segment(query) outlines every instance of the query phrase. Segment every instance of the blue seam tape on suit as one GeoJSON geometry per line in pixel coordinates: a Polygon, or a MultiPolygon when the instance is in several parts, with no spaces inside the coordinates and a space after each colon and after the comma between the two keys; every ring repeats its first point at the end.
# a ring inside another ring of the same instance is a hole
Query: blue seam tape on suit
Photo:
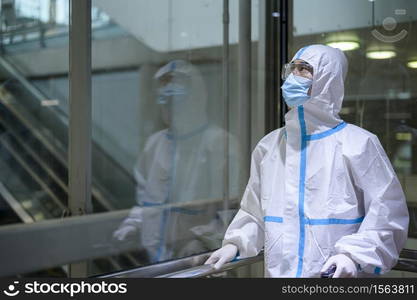
{"type": "Polygon", "coordinates": [[[310,219],[306,218],[305,223],[307,225],[328,225],[347,224],[357,224],[361,223],[364,219],[364,217],[360,217],[362,218],[352,219],[336,219],[332,218],[326,219],[310,219]]]}
{"type": "MultiPolygon", "coordinates": [[[[307,219],[304,214],[305,182],[306,175],[307,153],[307,143],[308,141],[321,139],[329,136],[341,130],[347,126],[347,123],[343,122],[334,128],[319,134],[311,135],[307,135],[307,131],[304,116],[304,110],[303,106],[298,106],[298,115],[299,119],[301,140],[300,167],[299,190],[299,198],[298,202],[299,208],[299,217],[300,231],[298,255],[298,264],[296,277],[300,277],[302,275],[303,261],[305,242],[305,225],[322,225],[345,224],[353,224],[362,222],[364,218],[352,219],[354,220],[342,219],[307,219]]],[[[305,49],[304,47],[300,52],[297,57],[301,56],[305,49]]]]}
{"type": "Polygon", "coordinates": [[[307,161],[306,152],[307,142],[306,135],[306,124],[304,118],[304,110],[302,106],[298,107],[299,120],[300,124],[301,144],[300,167],[299,190],[299,208],[300,236],[298,254],[298,264],[296,277],[300,277],[302,273],[303,261],[305,238],[305,227],[304,220],[305,222],[304,211],[304,191],[306,171],[306,159],[307,161]]]}
{"type": "Polygon", "coordinates": [[[160,244],[158,248],[157,253],[155,257],[155,262],[161,261],[160,260],[162,255],[163,249],[164,240],[165,234],[165,228],[166,224],[167,216],[168,211],[165,209],[164,208],[161,220],[160,233],[161,237],[160,244]]]}
{"type": "MultiPolygon", "coordinates": [[[[167,223],[168,213],[169,210],[165,209],[164,208],[161,223],[161,228],[160,232],[161,236],[160,244],[157,253],[156,261],[159,261],[162,255],[164,244],[165,242],[166,232],[165,228],[167,223]]],[[[173,183],[176,170],[175,156],[176,156],[177,141],[174,138],[172,145],[173,148],[172,153],[172,161],[171,174],[169,188],[167,198],[168,203],[172,203],[171,199],[172,195],[172,189],[174,182],[173,183]]]]}
{"type": "MultiPolygon", "coordinates": [[[[364,218],[365,217],[359,217],[361,218],[351,219],[338,219],[334,218],[324,219],[313,219],[305,218],[304,223],[306,225],[334,225],[355,224],[359,224],[363,222],[364,218]]],[[[283,223],[283,219],[282,217],[270,216],[265,216],[264,218],[264,222],[268,222],[283,223]]]]}
{"type": "Polygon", "coordinates": [[[283,219],[282,217],[266,216],[264,218],[265,223],[266,222],[272,222],[279,223],[283,223],[283,219]]]}

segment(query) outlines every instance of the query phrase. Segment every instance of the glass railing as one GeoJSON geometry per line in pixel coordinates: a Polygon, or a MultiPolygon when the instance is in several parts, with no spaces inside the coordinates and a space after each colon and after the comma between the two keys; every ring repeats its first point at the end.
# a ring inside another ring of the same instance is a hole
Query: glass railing
{"type": "MultiPolygon", "coordinates": [[[[0,123],[0,149],[1,157],[0,184],[1,212],[0,225],[7,225],[21,223],[34,223],[70,217],[68,206],[68,114],[67,103],[63,102],[59,108],[56,104],[61,101],[52,99],[34,84],[30,78],[21,71],[24,66],[11,58],[17,52],[13,51],[5,52],[0,57],[0,110],[1,114],[0,123]]],[[[111,168],[113,176],[95,176],[92,180],[92,200],[94,212],[97,213],[132,207],[130,200],[134,192],[134,181],[133,176],[129,174],[113,159],[111,154],[104,150],[93,141],[92,151],[94,156],[93,168],[99,167],[103,164],[111,168]]],[[[128,253],[121,255],[94,260],[90,262],[92,270],[97,273],[105,272],[110,268],[128,268],[139,264],[133,255],[128,253]]],[[[8,33],[3,32],[1,36],[27,34],[21,31],[23,27],[29,30],[38,30],[43,26],[42,22],[31,22],[23,26],[8,27],[8,33]]],[[[45,270],[42,276],[46,274],[57,276],[67,276],[66,266],[45,270]]],[[[64,41],[68,44],[68,26],[61,33],[64,41]]],[[[19,40],[15,40],[8,43],[10,47],[17,45],[19,40]]],[[[65,45],[59,49],[65,57],[65,45]]]]}
{"type": "MultiPolygon", "coordinates": [[[[108,19],[96,9],[92,13],[93,48],[92,105],[92,180],[93,214],[86,216],[77,224],[78,219],[69,215],[68,204],[68,128],[69,122],[68,45],[68,16],[59,22],[44,16],[25,15],[37,21],[18,27],[3,27],[3,54],[0,59],[0,107],[2,114],[0,148],[4,153],[4,173],[0,172],[0,191],[15,215],[15,220],[6,224],[21,222],[33,224],[0,228],[3,244],[11,237],[10,232],[17,230],[24,235],[14,235],[14,249],[34,242],[24,228],[44,230],[43,224],[55,224],[47,230],[56,230],[67,223],[65,238],[58,233],[44,246],[41,241],[33,252],[40,262],[52,244],[61,256],[48,259],[59,265],[79,261],[88,266],[87,275],[94,275],[158,263],[212,250],[218,247],[228,223],[235,213],[247,174],[249,162],[243,155],[250,156],[250,134],[244,121],[247,113],[236,109],[239,105],[239,87],[248,86],[249,82],[241,82],[235,71],[244,67],[248,75],[253,67],[248,64],[241,66],[234,59],[240,50],[238,44],[238,1],[230,1],[230,39],[226,43],[222,39],[224,25],[221,16],[224,11],[223,2],[217,1],[207,6],[200,0],[197,4],[199,13],[209,22],[202,28],[196,28],[187,38],[185,50],[175,54],[183,45],[177,41],[169,46],[164,34],[152,39],[153,32],[144,30],[141,22],[145,19],[163,27],[162,33],[169,33],[169,26],[154,19],[164,2],[124,1],[124,5],[113,7],[112,2],[96,1],[103,11],[112,12],[112,20],[108,19]],[[179,107],[171,110],[155,97],[158,81],[154,78],[159,68],[173,64],[183,68],[193,78],[187,83],[191,93],[183,112],[179,107]],[[122,217],[103,223],[97,222],[96,215],[118,213],[119,209],[122,217]],[[128,20],[124,16],[134,5],[145,17],[128,20]],[[135,223],[138,210],[144,219],[139,229],[130,230],[129,225],[135,223]],[[222,78],[229,78],[228,91],[223,92],[222,78]],[[212,32],[213,38],[198,38],[195,43],[190,43],[197,37],[203,37],[212,32]],[[150,6],[153,15],[145,15],[145,6],[150,6]],[[224,58],[222,48],[228,46],[228,59],[224,58]],[[74,257],[67,249],[71,249],[82,255],[74,257]]],[[[177,20],[182,20],[186,2],[173,1],[175,9],[169,13],[177,20]]],[[[29,263],[14,271],[19,274],[27,274],[28,270],[48,268],[52,265],[29,263]]],[[[8,274],[15,268],[13,263],[1,274],[8,274]]],[[[15,253],[4,253],[3,257],[13,257],[15,253]]],[[[263,117],[258,113],[259,124],[263,124],[263,117]]],[[[195,20],[187,19],[187,24],[194,24],[195,20]]],[[[62,3],[57,0],[46,3],[62,3]]],[[[255,5],[253,15],[257,15],[255,5]]]]}

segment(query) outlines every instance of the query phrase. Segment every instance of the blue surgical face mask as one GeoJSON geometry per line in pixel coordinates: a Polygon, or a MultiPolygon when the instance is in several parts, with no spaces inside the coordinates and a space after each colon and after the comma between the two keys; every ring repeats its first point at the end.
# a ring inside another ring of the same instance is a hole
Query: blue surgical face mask
{"type": "Polygon", "coordinates": [[[303,104],[312,97],[308,96],[308,92],[312,85],[313,81],[310,79],[292,74],[290,74],[286,80],[281,88],[282,90],[284,99],[288,106],[292,108],[299,106],[303,104]]]}
{"type": "Polygon", "coordinates": [[[159,89],[158,90],[157,100],[158,104],[167,104],[169,99],[171,99],[175,101],[176,102],[180,102],[186,98],[187,94],[186,89],[182,86],[178,84],[172,83],[170,83],[165,86],[159,89]]]}

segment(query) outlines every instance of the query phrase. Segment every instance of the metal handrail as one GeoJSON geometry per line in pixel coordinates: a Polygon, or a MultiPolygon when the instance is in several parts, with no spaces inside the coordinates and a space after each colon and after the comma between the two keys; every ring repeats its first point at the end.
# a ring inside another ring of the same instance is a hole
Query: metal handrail
{"type": "Polygon", "coordinates": [[[201,266],[208,259],[212,252],[210,252],[183,258],[169,261],[130,269],[106,274],[102,274],[94,277],[101,278],[152,278],[161,276],[182,270],[184,270],[198,266],[201,266]]]}
{"type": "Polygon", "coordinates": [[[400,271],[404,271],[408,272],[417,273],[417,261],[407,260],[400,259],[397,264],[393,269],[393,270],[400,271]]]}
{"type": "MultiPolygon", "coordinates": [[[[239,260],[239,259],[229,263],[227,263],[218,269],[214,269],[211,265],[202,265],[191,268],[184,270],[163,275],[155,277],[160,278],[201,278],[220,273],[259,262],[263,260],[264,256],[263,251],[260,254],[254,257],[239,260]]],[[[398,263],[392,270],[411,272],[417,272],[417,261],[407,260],[403,259],[399,259],[398,263]]],[[[416,257],[417,251],[408,249],[404,249],[403,253],[416,257]]]]}
{"type": "MultiPolygon", "coordinates": [[[[133,269],[105,275],[99,276],[101,278],[110,278],[114,277],[121,278],[147,278],[151,277],[156,278],[200,278],[209,276],[238,268],[244,266],[250,265],[262,261],[264,258],[264,254],[262,250],[257,256],[241,259],[235,259],[234,261],[224,264],[220,269],[215,269],[210,265],[204,265],[204,263],[211,254],[212,252],[158,264],[133,269]]],[[[414,260],[417,256],[417,250],[405,249],[401,252],[401,258],[393,269],[393,270],[410,272],[417,272],[417,261],[414,260]]]]}
{"type": "Polygon", "coordinates": [[[264,257],[263,251],[256,256],[242,259],[236,259],[233,261],[225,264],[218,269],[214,269],[212,265],[202,265],[188,269],[159,276],[156,278],[201,278],[220,273],[241,267],[254,264],[258,262],[263,261],[264,257]]]}
{"type": "Polygon", "coordinates": [[[142,267],[97,276],[99,278],[199,278],[204,277],[234,269],[244,266],[253,264],[262,261],[264,256],[263,251],[256,256],[242,259],[235,259],[234,261],[224,264],[220,269],[215,269],[210,265],[203,265],[213,252],[210,252],[179,259],[142,267]]]}
{"type": "Polygon", "coordinates": [[[408,259],[412,259],[417,260],[417,250],[407,249],[403,249],[401,252],[400,257],[403,258],[408,259]]]}

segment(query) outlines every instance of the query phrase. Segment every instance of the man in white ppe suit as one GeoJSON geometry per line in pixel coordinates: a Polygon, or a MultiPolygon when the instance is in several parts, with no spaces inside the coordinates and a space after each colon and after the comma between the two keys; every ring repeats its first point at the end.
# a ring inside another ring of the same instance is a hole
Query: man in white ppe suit
{"type": "Polygon", "coordinates": [[[227,162],[230,167],[230,196],[237,198],[238,188],[238,151],[236,139],[221,128],[210,123],[207,113],[208,95],[205,82],[199,70],[189,62],[181,60],[174,60],[160,68],[154,76],[157,87],[157,101],[161,109],[162,117],[167,128],[155,133],[148,139],[135,167],[134,172],[136,183],[136,198],[138,205],[133,208],[127,218],[113,235],[118,240],[126,240],[127,236],[140,231],[141,245],[147,252],[150,262],[154,263],[208,251],[218,247],[227,226],[234,214],[223,210],[224,168],[227,162]],[[226,156],[224,143],[228,140],[230,144],[230,155],[226,156]]]}
{"type": "Polygon", "coordinates": [[[238,255],[242,258],[255,256],[264,248],[266,277],[318,277],[332,266],[337,266],[333,277],[366,277],[386,273],[395,265],[407,238],[409,217],[404,194],[394,171],[377,137],[371,133],[354,125],[344,123],[339,116],[344,96],[344,82],[348,67],[347,59],[341,50],[322,45],[313,45],[301,49],[286,68],[284,74],[286,80],[282,88],[285,101],[291,108],[285,117],[286,126],[271,133],[262,139],[253,151],[250,178],[241,202],[241,208],[227,229],[223,242],[223,247],[213,253],[206,263],[218,268],[238,255]]]}

